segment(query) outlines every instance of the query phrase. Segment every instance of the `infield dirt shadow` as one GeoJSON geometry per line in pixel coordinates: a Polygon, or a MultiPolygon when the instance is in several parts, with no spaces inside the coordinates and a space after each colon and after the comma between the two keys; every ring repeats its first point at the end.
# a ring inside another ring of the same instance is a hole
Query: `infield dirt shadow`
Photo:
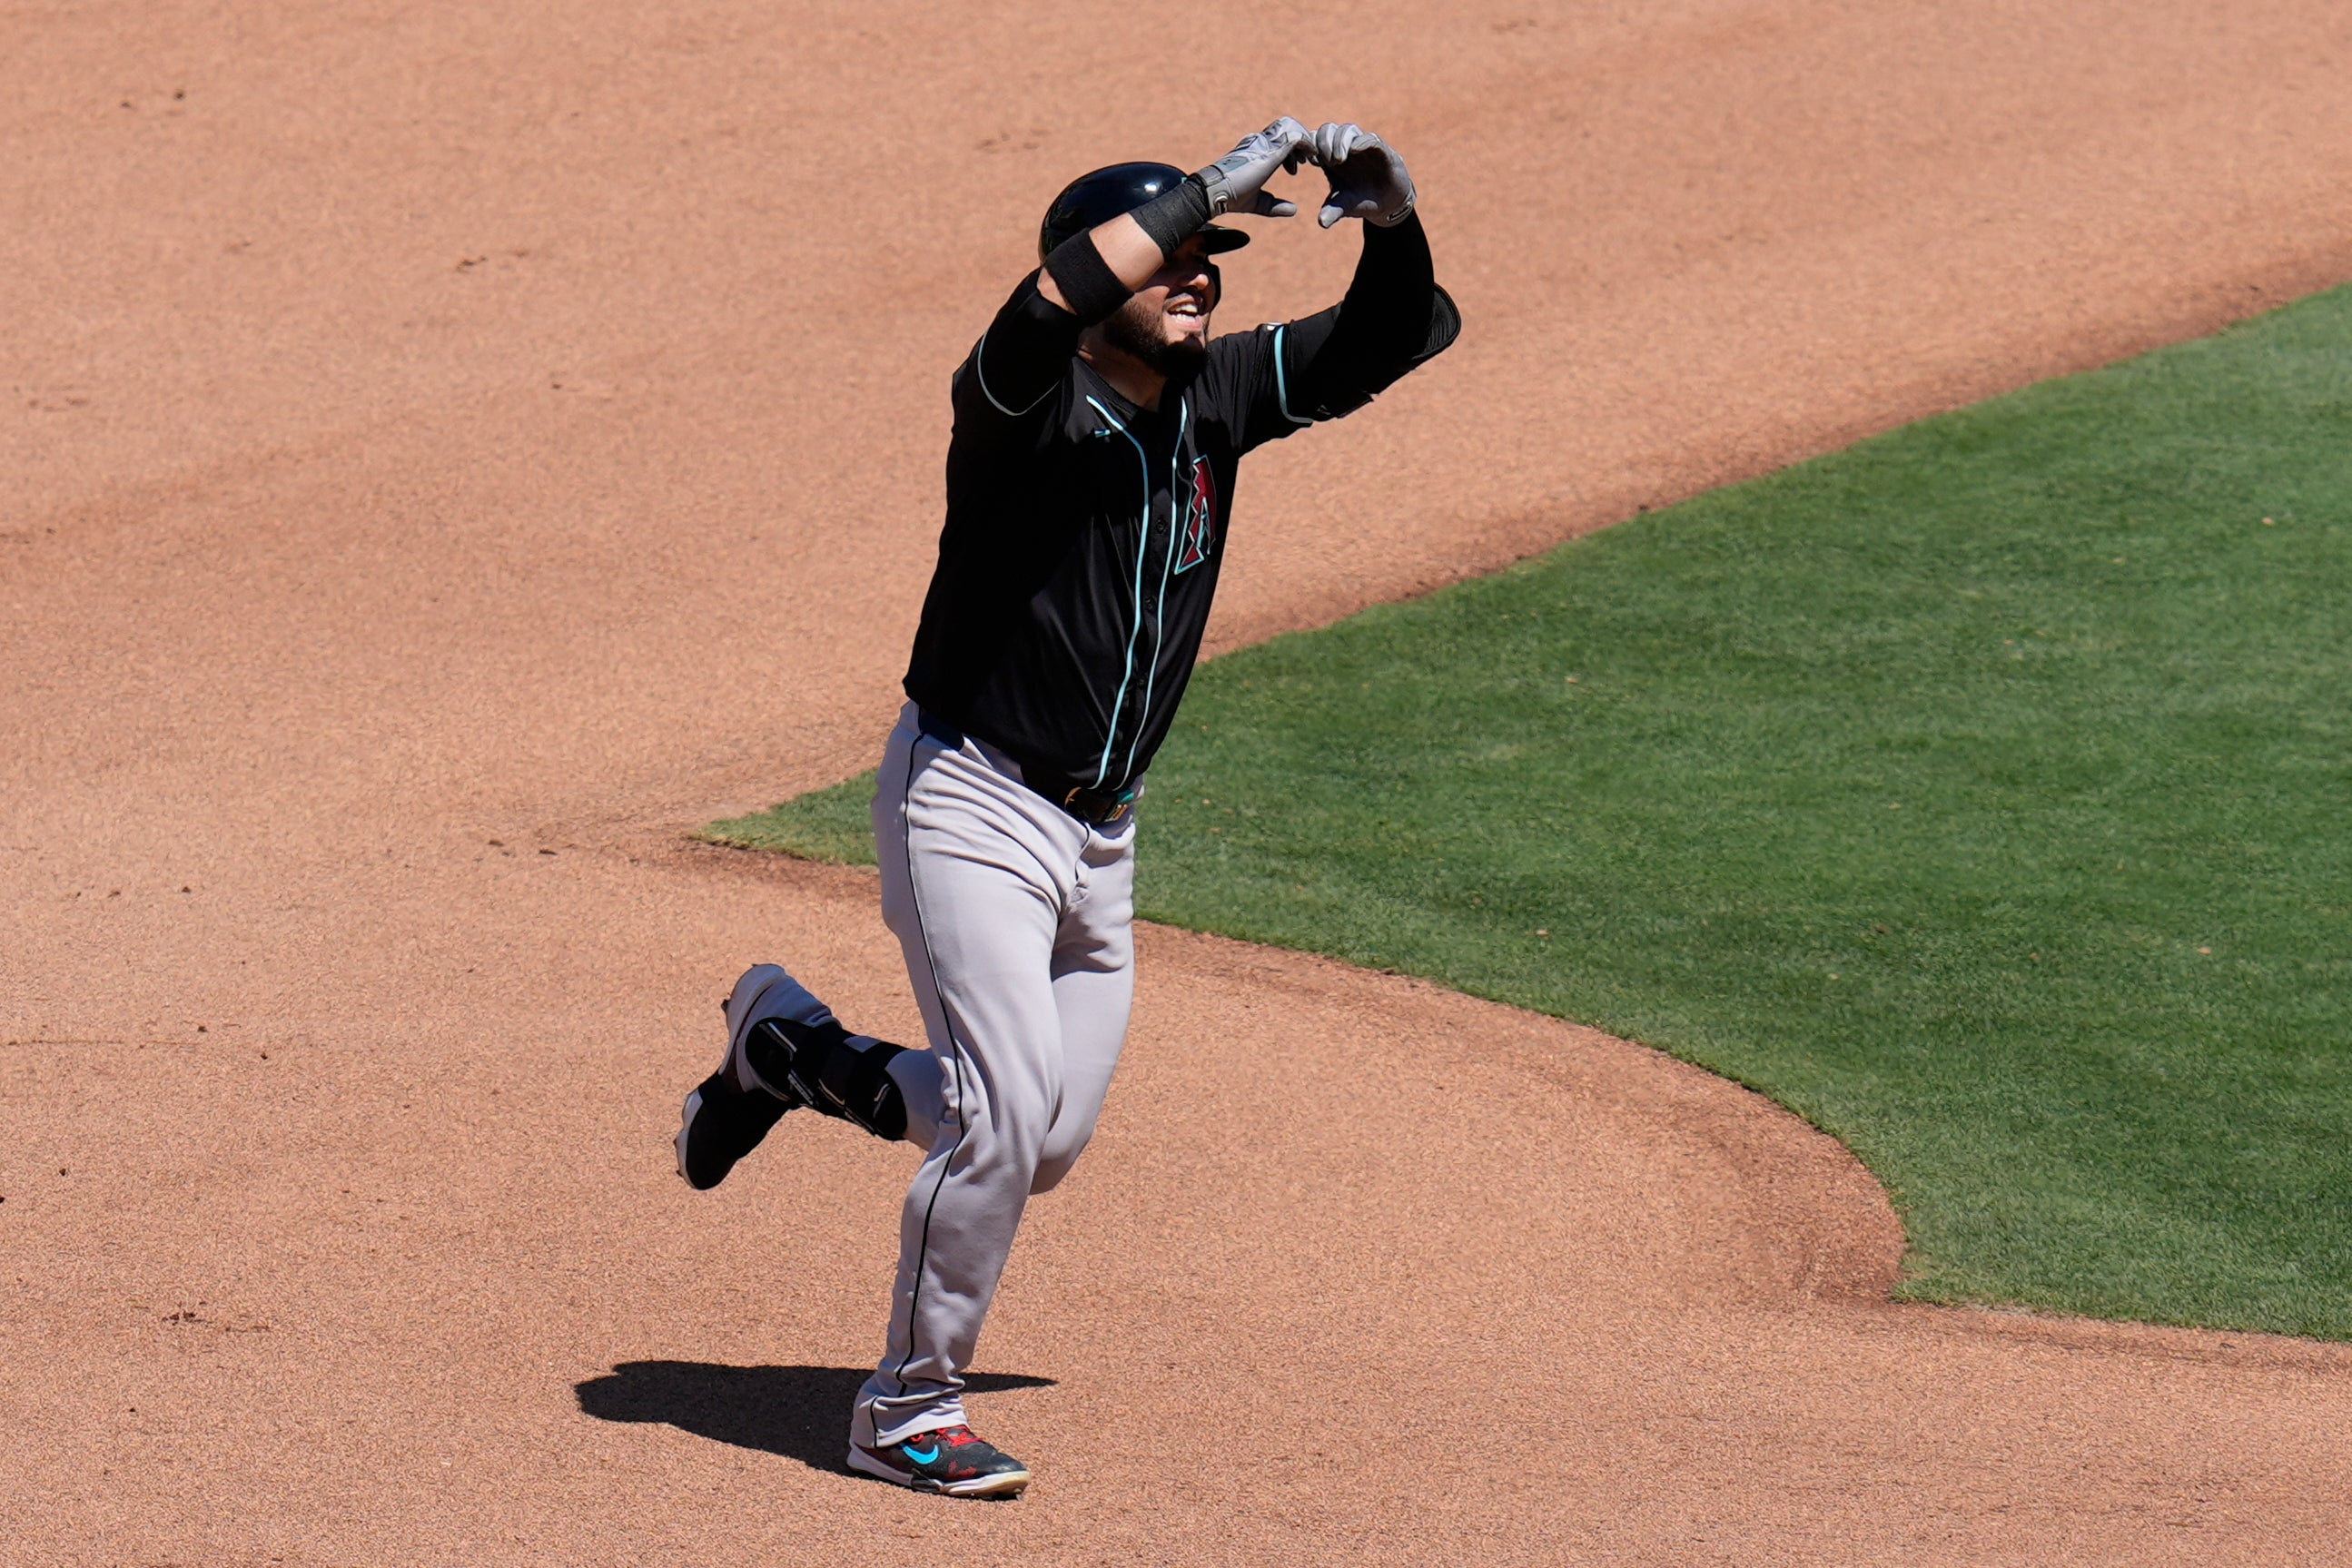
{"type": "MultiPolygon", "coordinates": [[[[871,1369],[801,1365],[740,1365],[651,1359],[615,1364],[611,1374],[581,1382],[574,1386],[582,1412],[598,1419],[622,1423],[664,1423],[712,1440],[791,1458],[816,1469],[844,1473],[848,1412],[871,1369]]],[[[984,1393],[1052,1386],[1055,1380],[1020,1375],[970,1374],[966,1378],[967,1392],[984,1393]]]]}

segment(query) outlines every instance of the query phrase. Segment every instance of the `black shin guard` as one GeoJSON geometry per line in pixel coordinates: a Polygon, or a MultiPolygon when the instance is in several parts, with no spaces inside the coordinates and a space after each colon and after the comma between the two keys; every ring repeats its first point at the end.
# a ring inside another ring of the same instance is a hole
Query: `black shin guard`
{"type": "Polygon", "coordinates": [[[827,1052],[818,1074],[816,1107],[821,1111],[844,1116],[878,1137],[894,1142],[904,1136],[908,1113],[901,1091],[888,1071],[890,1061],[905,1049],[870,1038],[861,1051],[845,1040],[827,1052]]]}
{"type": "Polygon", "coordinates": [[[784,1019],[767,1019],[752,1026],[744,1051],[752,1069],[772,1086],[787,1086],[796,1099],[824,1114],[848,1120],[877,1136],[895,1142],[905,1134],[907,1113],[901,1092],[888,1072],[888,1064],[904,1048],[870,1039],[861,1050],[837,1020],[813,1026],[784,1019]]]}
{"type": "Polygon", "coordinates": [[[845,1038],[845,1032],[836,1021],[813,1027],[781,1018],[769,1018],[756,1022],[747,1035],[743,1053],[752,1070],[772,1091],[800,1104],[811,1103],[813,1087],[799,1068],[804,1053],[812,1064],[821,1060],[833,1042],[845,1038]]]}

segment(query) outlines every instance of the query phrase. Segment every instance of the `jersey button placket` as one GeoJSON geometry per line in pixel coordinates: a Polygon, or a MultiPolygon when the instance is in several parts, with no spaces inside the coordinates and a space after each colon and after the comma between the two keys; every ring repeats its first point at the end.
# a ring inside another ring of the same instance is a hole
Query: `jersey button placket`
{"type": "MultiPolygon", "coordinates": [[[[1150,624],[1151,637],[1150,661],[1131,733],[1130,750],[1148,723],[1151,698],[1156,687],[1157,666],[1162,649],[1165,598],[1170,580],[1170,570],[1182,522],[1179,510],[1177,472],[1192,445],[1189,401],[1180,397],[1167,467],[1169,488],[1165,491],[1166,535],[1161,543],[1161,570],[1153,580],[1150,624]]],[[[1152,520],[1160,507],[1160,494],[1147,495],[1147,508],[1139,543],[1144,563],[1152,560],[1152,520]]]]}
{"type": "MultiPolygon", "coordinates": [[[[1161,637],[1167,576],[1164,570],[1154,578],[1149,569],[1153,558],[1153,526],[1160,498],[1156,493],[1147,498],[1147,510],[1139,542],[1147,580],[1152,581],[1148,622],[1150,653],[1138,695],[1130,734],[1130,749],[1148,722],[1150,704],[1156,684],[1157,666],[1161,648],[1161,637]]],[[[1174,493],[1172,489],[1167,494],[1168,528],[1172,530],[1176,527],[1174,493]]],[[[1172,549],[1172,537],[1161,539],[1161,554],[1172,549]]]]}

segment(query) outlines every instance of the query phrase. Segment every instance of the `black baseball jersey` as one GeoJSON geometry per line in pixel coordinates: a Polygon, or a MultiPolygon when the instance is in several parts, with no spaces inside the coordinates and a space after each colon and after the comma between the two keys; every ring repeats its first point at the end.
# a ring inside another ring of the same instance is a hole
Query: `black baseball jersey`
{"type": "Polygon", "coordinates": [[[1346,298],[1316,317],[1213,339],[1195,377],[1168,386],[1156,411],[1134,405],[1075,353],[1085,323],[1039,293],[1035,273],[1023,281],[954,376],[945,528],[904,688],[926,710],[1011,754],[1033,786],[1052,795],[1074,786],[1118,789],[1141,774],[1166,736],[1197,657],[1224,554],[1236,469],[1242,454],[1318,421],[1348,413],[1454,340],[1460,317],[1433,275],[1418,217],[1387,230],[1366,226],[1364,254],[1346,298]]]}

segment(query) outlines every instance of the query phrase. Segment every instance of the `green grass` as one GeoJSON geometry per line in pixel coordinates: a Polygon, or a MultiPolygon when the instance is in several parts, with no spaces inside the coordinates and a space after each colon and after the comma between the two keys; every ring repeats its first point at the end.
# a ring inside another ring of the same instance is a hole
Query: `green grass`
{"type": "Polygon", "coordinates": [[[782,852],[808,860],[853,864],[872,864],[877,860],[869,813],[877,776],[871,771],[842,784],[782,802],[766,812],[713,822],[695,836],[707,841],[749,849],[782,852]]]}
{"type": "MultiPolygon", "coordinates": [[[[2118,1317],[2352,1338],[2352,302],[2341,289],[2214,338],[1995,401],[1612,528],[1507,572],[1225,657],[1202,669],[1143,807],[1142,907],[1150,917],[1402,970],[1643,1040],[1759,1089],[1848,1143],[1892,1190],[1913,1242],[1903,1292],[1918,1300],[2010,1301],[2118,1317]]],[[[712,831],[730,841],[867,859],[864,779],[712,831]]]]}

